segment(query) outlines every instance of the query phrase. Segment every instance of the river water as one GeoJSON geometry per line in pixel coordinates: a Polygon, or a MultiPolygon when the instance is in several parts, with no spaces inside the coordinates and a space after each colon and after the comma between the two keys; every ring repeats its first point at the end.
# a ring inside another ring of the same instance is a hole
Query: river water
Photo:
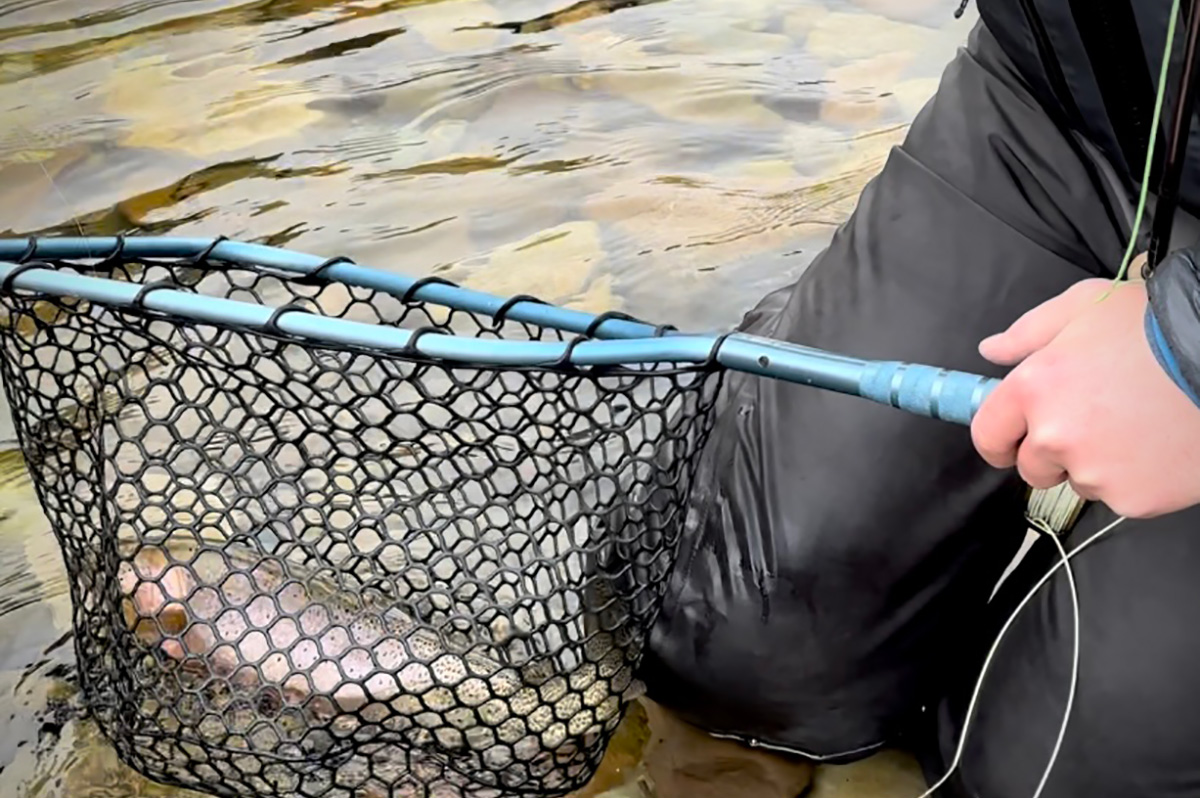
{"type": "MultiPolygon", "coordinates": [[[[500,294],[526,293],[594,312],[613,309],[687,329],[727,329],[764,293],[796,278],[852,210],[857,196],[935,88],[939,74],[974,22],[973,11],[956,20],[954,0],[497,0],[0,0],[0,236],[46,234],[231,236],[417,275],[434,274],[500,294]]],[[[71,717],[74,666],[70,603],[59,553],[13,446],[8,410],[0,405],[0,723],[0,796],[111,798],[183,794],[147,782],[119,764],[91,724],[71,717]]],[[[893,763],[867,776],[818,778],[818,793],[907,796],[914,785],[910,766],[893,763]],[[880,779],[889,766],[908,780],[880,779]]],[[[636,712],[615,744],[603,781],[620,789],[621,773],[635,771],[644,732],[636,712]]]]}

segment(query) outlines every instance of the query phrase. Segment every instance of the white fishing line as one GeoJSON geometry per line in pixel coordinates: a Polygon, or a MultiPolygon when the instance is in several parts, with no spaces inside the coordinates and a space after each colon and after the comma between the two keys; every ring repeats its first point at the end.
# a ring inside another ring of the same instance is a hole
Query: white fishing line
{"type": "Polygon", "coordinates": [[[1078,680],[1080,653],[1080,634],[1081,618],[1077,587],[1073,571],[1066,551],[1058,536],[1042,520],[1038,519],[1034,524],[1053,541],[1060,555],[1060,563],[1065,570],[1068,582],[1072,606],[1073,622],[1073,640],[1072,669],[1067,701],[1058,735],[1049,760],[1033,797],[1040,798],[1059,755],[1074,702],[1078,680]]]}
{"type": "Polygon", "coordinates": [[[1074,647],[1070,690],[1057,740],[1033,798],[1038,798],[1043,790],[1058,757],[1074,701],[1078,677],[1080,641],[1080,615],[1077,588],[1069,561],[1124,521],[1125,517],[1120,517],[1085,540],[1077,547],[1068,553],[1054,534],[1042,525],[1042,531],[1048,534],[1058,547],[1061,558],[1029,591],[1009,616],[993,643],[984,661],[973,691],[963,723],[962,733],[953,759],[946,773],[918,798],[927,798],[947,783],[960,766],[984,680],[1001,642],[1019,615],[1046,582],[1061,568],[1066,568],[1071,596],[1074,619],[1074,647]]]}

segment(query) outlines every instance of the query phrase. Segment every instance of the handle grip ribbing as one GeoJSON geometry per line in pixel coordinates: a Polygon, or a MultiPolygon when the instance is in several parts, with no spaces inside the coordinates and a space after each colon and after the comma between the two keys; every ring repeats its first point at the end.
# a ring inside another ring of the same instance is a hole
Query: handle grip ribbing
{"type": "Polygon", "coordinates": [[[931,418],[965,425],[969,425],[983,402],[1000,381],[994,378],[930,366],[892,361],[867,363],[860,381],[859,392],[862,397],[931,418]]]}

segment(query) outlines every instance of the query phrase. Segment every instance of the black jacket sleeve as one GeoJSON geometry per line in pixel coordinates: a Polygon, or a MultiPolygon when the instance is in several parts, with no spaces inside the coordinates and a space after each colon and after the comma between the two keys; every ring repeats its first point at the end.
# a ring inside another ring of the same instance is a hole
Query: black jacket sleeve
{"type": "Polygon", "coordinates": [[[1200,307],[1200,249],[1182,249],[1173,253],[1155,268],[1147,283],[1149,299],[1145,323],[1147,338],[1159,362],[1179,387],[1196,403],[1200,405],[1200,307]]]}

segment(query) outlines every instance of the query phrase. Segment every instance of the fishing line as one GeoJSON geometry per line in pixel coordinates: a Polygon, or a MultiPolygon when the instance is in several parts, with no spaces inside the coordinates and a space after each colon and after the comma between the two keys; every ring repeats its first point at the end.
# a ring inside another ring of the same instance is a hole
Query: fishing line
{"type": "Polygon", "coordinates": [[[1164,161],[1163,172],[1160,180],[1144,276],[1148,276],[1163,259],[1170,245],[1171,233],[1180,199],[1180,186],[1196,99],[1197,85],[1194,73],[1200,39],[1200,9],[1192,2],[1189,12],[1182,65],[1164,161]]]}
{"type": "Polygon", "coordinates": [[[1081,618],[1077,587],[1073,570],[1070,565],[1067,553],[1057,534],[1040,519],[1036,519],[1033,524],[1054,543],[1060,555],[1060,564],[1064,567],[1068,582],[1073,614],[1073,645],[1071,677],[1067,701],[1058,735],[1049,760],[1033,797],[1040,798],[1059,755],[1074,702],[1078,680],[1080,653],[1080,634],[1081,618]]]}
{"type": "Polygon", "coordinates": [[[1123,279],[1131,262],[1144,216],[1145,208],[1148,197],[1154,150],[1157,140],[1169,69],[1171,48],[1175,35],[1176,25],[1179,15],[1179,0],[1173,0],[1161,64],[1155,104],[1152,116],[1151,135],[1148,142],[1138,203],[1128,244],[1120,267],[1114,281],[1114,285],[1123,279]]]}
{"type": "Polygon", "coordinates": [[[1039,530],[1049,535],[1059,549],[1061,558],[1029,591],[1009,616],[993,643],[985,659],[971,697],[963,725],[963,729],[953,760],[945,775],[918,798],[928,798],[948,782],[960,765],[984,680],[1001,642],[1019,615],[1046,582],[1061,568],[1066,568],[1069,582],[1074,618],[1074,651],[1070,693],[1057,741],[1034,796],[1039,797],[1057,760],[1073,703],[1079,668],[1080,622],[1077,588],[1069,561],[1096,542],[1124,521],[1126,517],[1120,517],[1094,534],[1068,553],[1053,532],[1043,528],[1039,530]]]}
{"type": "MultiPolygon", "coordinates": [[[[38,158],[37,164],[50,186],[65,208],[72,222],[78,230],[80,237],[86,240],[86,234],[80,220],[81,218],[53,178],[43,162],[38,158]]],[[[22,142],[27,151],[31,152],[35,149],[31,145],[30,137],[25,136],[20,125],[16,125],[13,129],[22,142]]],[[[93,257],[89,247],[88,252],[89,258],[93,257]]]]}

